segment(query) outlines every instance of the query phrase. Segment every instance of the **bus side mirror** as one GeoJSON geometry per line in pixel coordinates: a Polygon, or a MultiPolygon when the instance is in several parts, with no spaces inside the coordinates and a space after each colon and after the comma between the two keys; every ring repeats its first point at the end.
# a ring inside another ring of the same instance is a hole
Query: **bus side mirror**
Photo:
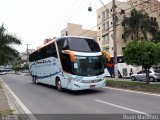
{"type": "Polygon", "coordinates": [[[75,58],[74,60],[74,55],[72,51],[70,50],[63,50],[64,53],[69,54],[71,62],[74,62],[75,58]]]}
{"type": "Polygon", "coordinates": [[[105,55],[108,62],[112,61],[111,60],[110,54],[106,51],[102,51],[102,55],[105,55]]]}
{"type": "Polygon", "coordinates": [[[67,50],[68,48],[68,46],[65,46],[61,49],[63,50],[67,50]]]}

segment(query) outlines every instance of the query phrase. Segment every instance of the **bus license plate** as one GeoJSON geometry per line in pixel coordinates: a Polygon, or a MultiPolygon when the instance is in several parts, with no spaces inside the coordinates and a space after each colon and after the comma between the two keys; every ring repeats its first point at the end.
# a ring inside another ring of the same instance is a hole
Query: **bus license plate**
{"type": "Polygon", "coordinates": [[[90,88],[94,88],[96,86],[94,85],[90,85],[90,88]]]}

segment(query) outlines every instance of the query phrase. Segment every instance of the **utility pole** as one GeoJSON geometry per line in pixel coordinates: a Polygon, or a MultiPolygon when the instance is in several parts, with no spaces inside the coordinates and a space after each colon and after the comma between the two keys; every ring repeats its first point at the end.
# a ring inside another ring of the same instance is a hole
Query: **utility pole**
{"type": "Polygon", "coordinates": [[[29,55],[28,50],[28,46],[32,44],[26,44],[27,46],[27,64],[28,66],[28,62],[29,60],[28,61],[29,55]]]}
{"type": "Polygon", "coordinates": [[[113,44],[114,58],[114,75],[115,81],[118,77],[118,71],[117,58],[117,46],[116,33],[116,28],[117,20],[116,13],[116,9],[115,0],[112,0],[112,9],[113,13],[112,17],[113,21],[113,44]]]}

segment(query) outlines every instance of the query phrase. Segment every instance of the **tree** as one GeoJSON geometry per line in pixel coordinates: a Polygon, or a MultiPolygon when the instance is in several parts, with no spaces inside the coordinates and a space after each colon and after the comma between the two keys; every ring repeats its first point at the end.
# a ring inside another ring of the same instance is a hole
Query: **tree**
{"type": "Polygon", "coordinates": [[[6,32],[6,30],[3,25],[1,26],[0,27],[0,65],[3,64],[4,64],[12,60],[13,58],[18,56],[18,51],[12,47],[10,46],[14,44],[16,45],[20,45],[21,44],[21,40],[16,37],[15,35],[9,34],[6,32]]]}
{"type": "Polygon", "coordinates": [[[149,16],[146,12],[142,10],[138,11],[135,9],[133,9],[133,11],[132,9],[129,17],[125,16],[122,22],[122,23],[124,26],[124,38],[125,42],[126,40],[130,35],[135,40],[139,40],[143,39],[145,40],[149,40],[147,34],[148,33],[149,33],[153,36],[157,31],[159,27],[157,22],[153,20],[151,20],[149,16]]]}
{"type": "Polygon", "coordinates": [[[160,63],[160,43],[157,44],[152,42],[146,41],[132,41],[128,44],[127,44],[125,49],[123,50],[124,58],[127,64],[136,65],[140,66],[140,65],[144,68],[146,72],[146,76],[147,84],[149,83],[149,69],[153,66],[151,65],[155,65],[159,63],[160,63]]]}
{"type": "Polygon", "coordinates": [[[160,31],[157,31],[153,36],[152,41],[156,43],[160,42],[160,31]]]}

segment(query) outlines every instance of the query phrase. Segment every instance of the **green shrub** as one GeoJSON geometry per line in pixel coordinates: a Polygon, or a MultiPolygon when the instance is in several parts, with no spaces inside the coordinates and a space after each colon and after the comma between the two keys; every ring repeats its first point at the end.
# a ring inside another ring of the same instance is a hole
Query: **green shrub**
{"type": "Polygon", "coordinates": [[[160,93],[160,84],[147,84],[143,82],[139,82],[127,81],[120,81],[116,80],[118,81],[112,80],[106,80],[107,82],[107,86],[112,87],[121,88],[133,90],[143,91],[147,92],[151,92],[160,93]]]}

